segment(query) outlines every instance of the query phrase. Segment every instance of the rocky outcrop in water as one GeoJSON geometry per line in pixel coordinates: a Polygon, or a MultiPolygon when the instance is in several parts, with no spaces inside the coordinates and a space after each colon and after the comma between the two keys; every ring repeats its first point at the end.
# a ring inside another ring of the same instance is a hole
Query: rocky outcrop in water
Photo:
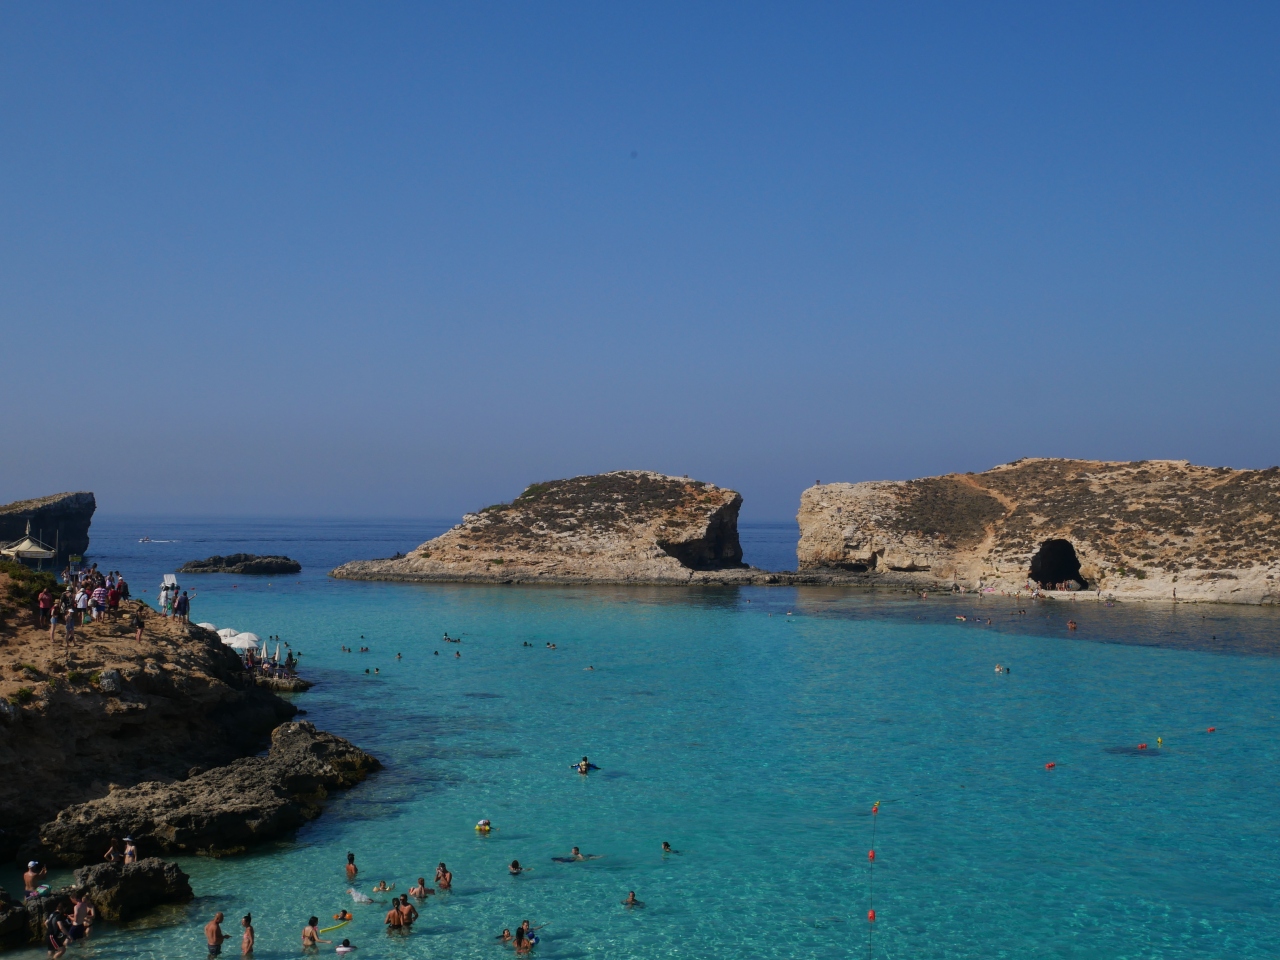
{"type": "Polygon", "coordinates": [[[175,864],[156,858],[148,858],[128,865],[118,862],[96,864],[75,871],[72,885],[39,897],[17,901],[0,888],[0,949],[12,949],[29,944],[45,943],[44,919],[54,907],[68,908],[68,896],[87,896],[94,907],[98,918],[115,922],[126,922],[161,904],[189,902],[194,897],[187,875],[175,864]]]}
{"type": "Polygon", "coordinates": [[[296,573],[301,571],[301,564],[285,556],[261,556],[241,553],[225,556],[214,556],[205,560],[191,561],[179,568],[179,573],[226,573],[246,575],[267,575],[296,573]]]}
{"type": "Polygon", "coordinates": [[[105,797],[65,809],[40,829],[40,842],[51,858],[70,864],[98,859],[113,837],[132,836],[144,853],[226,855],[290,832],[320,814],[324,801],[332,790],[350,788],[382,765],[374,758],[339,737],[319,731],[307,721],[282,724],[272,734],[270,751],[266,757],[251,757],[174,782],[151,782],[113,791],[105,797]]]}
{"type": "Polygon", "coordinates": [[[0,545],[15,541],[25,536],[29,523],[31,535],[58,552],[54,562],[60,566],[66,563],[68,556],[87,554],[89,546],[89,529],[96,506],[94,494],[90,492],[65,493],[0,505],[0,545]]]}
{"type": "Polygon", "coordinates": [[[468,514],[458,526],[398,559],[351,562],[331,572],[336,577],[352,579],[517,582],[614,582],[671,583],[714,582],[749,578],[738,537],[737,520],[742,500],[737,492],[698,481],[641,471],[622,471],[533,484],[513,501],[468,514]]]}
{"type": "Polygon", "coordinates": [[[1184,461],[1103,462],[1055,459],[1024,459],[977,474],[957,474],[913,480],[823,484],[804,490],[798,517],[801,533],[798,549],[799,572],[841,574],[862,581],[1013,592],[1037,585],[1049,590],[1061,586],[1127,598],[1193,600],[1253,603],[1280,602],[1280,468],[1241,470],[1197,466],[1184,461]]]}
{"type": "Polygon", "coordinates": [[[88,896],[99,916],[110,921],[125,922],[160,904],[187,902],[194,898],[189,878],[176,864],[151,856],[127,865],[120,862],[100,863],[75,870],[72,890],[88,896]]]}

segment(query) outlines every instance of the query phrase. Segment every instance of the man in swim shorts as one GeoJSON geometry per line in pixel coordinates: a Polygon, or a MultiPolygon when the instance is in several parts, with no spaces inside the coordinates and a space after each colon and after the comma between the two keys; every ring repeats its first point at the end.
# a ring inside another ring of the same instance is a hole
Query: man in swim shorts
{"type": "Polygon", "coordinates": [[[223,912],[217,912],[214,917],[204,928],[208,949],[208,957],[215,957],[220,956],[222,945],[227,936],[222,932],[220,925],[224,918],[223,912]]]}
{"type": "Polygon", "coordinates": [[[409,903],[409,899],[407,894],[402,894],[399,899],[399,908],[402,919],[402,925],[406,928],[411,927],[412,923],[417,920],[419,915],[413,905],[409,903]]]}
{"type": "Polygon", "coordinates": [[[47,875],[47,869],[38,862],[33,860],[28,863],[27,869],[23,875],[25,897],[29,899],[38,895],[37,889],[47,875]]]}

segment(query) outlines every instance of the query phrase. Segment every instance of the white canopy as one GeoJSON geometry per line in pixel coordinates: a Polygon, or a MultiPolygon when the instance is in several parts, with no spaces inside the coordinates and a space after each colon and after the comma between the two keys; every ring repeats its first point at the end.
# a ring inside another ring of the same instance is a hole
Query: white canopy
{"type": "Polygon", "coordinates": [[[229,628],[224,628],[216,630],[217,634],[225,640],[229,639],[237,635],[239,631],[229,628]]]}
{"type": "Polygon", "coordinates": [[[263,643],[258,636],[250,632],[244,632],[236,635],[234,639],[237,641],[244,641],[253,646],[261,646],[263,643]]]}
{"type": "Polygon", "coordinates": [[[29,536],[6,546],[0,550],[0,554],[17,559],[52,560],[55,556],[55,552],[29,536]]]}
{"type": "Polygon", "coordinates": [[[197,624],[197,626],[207,630],[213,631],[217,632],[217,628],[214,624],[206,622],[202,622],[197,624]]]}
{"type": "Polygon", "coordinates": [[[168,587],[172,588],[177,586],[176,574],[164,574],[162,578],[162,587],[168,587]]]}
{"type": "Polygon", "coordinates": [[[237,650],[243,650],[256,649],[257,645],[256,638],[250,639],[252,634],[239,634],[239,635],[223,641],[225,645],[237,650]]]}

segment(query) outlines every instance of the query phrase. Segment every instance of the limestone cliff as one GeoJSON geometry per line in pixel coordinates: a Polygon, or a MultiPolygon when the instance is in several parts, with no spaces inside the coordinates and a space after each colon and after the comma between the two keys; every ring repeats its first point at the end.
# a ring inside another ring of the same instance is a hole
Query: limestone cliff
{"type": "Polygon", "coordinates": [[[1105,462],[1055,459],[1024,459],[977,474],[957,474],[906,481],[822,484],[805,490],[800,501],[798,559],[800,572],[841,571],[861,580],[1006,591],[1025,590],[1029,581],[1051,588],[1063,584],[1124,598],[1192,600],[1259,603],[1280,602],[1280,467],[1259,471],[1197,466],[1184,461],[1105,462]]]}
{"type": "Polygon", "coordinates": [[[31,534],[52,548],[57,548],[56,563],[60,566],[66,563],[68,556],[86,554],[89,546],[89,527],[97,505],[92,492],[65,493],[0,505],[0,544],[12,542],[24,536],[29,522],[31,534]]]}
{"type": "Polygon", "coordinates": [[[608,582],[683,583],[729,579],[746,572],[736,526],[742,497],[736,492],[705,483],[643,471],[617,472],[532,484],[513,502],[495,505],[464,517],[462,523],[399,559],[351,562],[333,571],[332,576],[351,579],[519,582],[608,582]]]}

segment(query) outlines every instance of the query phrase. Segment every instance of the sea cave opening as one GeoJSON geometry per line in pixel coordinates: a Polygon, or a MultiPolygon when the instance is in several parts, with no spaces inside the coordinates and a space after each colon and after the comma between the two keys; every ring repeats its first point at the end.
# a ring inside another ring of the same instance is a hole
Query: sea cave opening
{"type": "Polygon", "coordinates": [[[1081,589],[1089,587],[1082,573],[1079,560],[1072,544],[1066,539],[1051,539],[1044,542],[1031,560],[1030,577],[1044,589],[1064,589],[1060,585],[1067,585],[1074,581],[1081,589]]]}

